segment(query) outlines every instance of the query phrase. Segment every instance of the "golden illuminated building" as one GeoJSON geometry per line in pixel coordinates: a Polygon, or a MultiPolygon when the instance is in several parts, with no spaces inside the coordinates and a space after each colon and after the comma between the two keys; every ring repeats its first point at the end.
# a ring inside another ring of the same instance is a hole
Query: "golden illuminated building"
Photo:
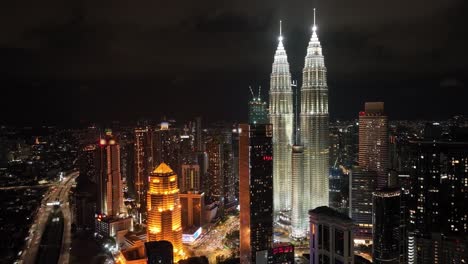
{"type": "Polygon", "coordinates": [[[149,186],[147,196],[147,242],[165,240],[171,242],[174,249],[174,260],[177,261],[183,258],[182,243],[181,209],[179,197],[179,192],[177,180],[177,176],[171,168],[166,163],[161,163],[149,176],[149,186]]]}

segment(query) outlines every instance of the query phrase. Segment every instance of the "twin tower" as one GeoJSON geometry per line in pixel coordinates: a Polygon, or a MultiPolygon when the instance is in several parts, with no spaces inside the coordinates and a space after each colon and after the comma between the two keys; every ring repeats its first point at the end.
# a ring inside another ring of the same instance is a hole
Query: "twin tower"
{"type": "Polygon", "coordinates": [[[276,221],[291,226],[291,236],[300,238],[306,235],[308,223],[308,210],[321,206],[328,206],[329,202],[329,125],[328,102],[328,90],[326,76],[326,69],[321,46],[317,34],[317,27],[315,23],[315,9],[314,12],[314,24],[312,28],[312,35],[308,45],[303,72],[303,80],[300,92],[300,111],[299,124],[294,124],[293,94],[290,70],[286,52],[283,45],[283,38],[281,34],[281,26],[278,46],[275,54],[272,68],[269,99],[270,97],[270,122],[273,126],[273,154],[274,208],[276,221]],[[293,131],[296,126],[298,131],[293,131]],[[296,138],[294,132],[298,133],[296,138]]]}

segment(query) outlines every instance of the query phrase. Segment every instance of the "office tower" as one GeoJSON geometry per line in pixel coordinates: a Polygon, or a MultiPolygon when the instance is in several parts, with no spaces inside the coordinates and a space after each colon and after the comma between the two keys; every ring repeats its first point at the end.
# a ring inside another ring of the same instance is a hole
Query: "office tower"
{"type": "Polygon", "coordinates": [[[180,131],[176,128],[172,128],[168,122],[161,122],[159,129],[154,130],[152,134],[152,147],[153,151],[152,156],[152,168],[157,166],[163,162],[169,165],[176,173],[180,173],[180,131]]]}
{"type": "Polygon", "coordinates": [[[80,149],[78,157],[78,164],[80,173],[80,177],[77,178],[77,183],[76,190],[73,196],[74,222],[78,228],[90,228],[94,226],[96,210],[96,199],[97,195],[96,190],[96,178],[98,175],[96,169],[96,162],[97,156],[96,154],[97,144],[91,144],[85,146],[80,149]]]}
{"type": "Polygon", "coordinates": [[[252,98],[249,104],[249,123],[252,124],[266,124],[269,122],[268,120],[267,103],[261,99],[261,89],[260,87],[257,98],[251,89],[252,97],[252,98]]]}
{"type": "Polygon", "coordinates": [[[375,171],[369,171],[355,165],[351,170],[349,179],[350,193],[349,191],[350,197],[349,199],[350,203],[350,215],[355,222],[356,226],[354,237],[357,244],[370,244],[372,240],[372,193],[374,189],[376,177],[377,175],[375,171]]]}
{"type": "Polygon", "coordinates": [[[145,244],[145,248],[147,259],[147,263],[150,264],[172,264],[174,263],[174,259],[173,252],[174,252],[172,243],[171,242],[162,240],[163,241],[156,241],[146,242],[145,244]]]}
{"type": "Polygon", "coordinates": [[[209,182],[208,199],[213,202],[219,202],[220,206],[222,207],[224,200],[224,186],[223,163],[223,159],[222,142],[217,136],[213,136],[206,144],[206,150],[208,157],[208,162],[207,179],[209,182]]]}
{"type": "Polygon", "coordinates": [[[408,263],[462,263],[460,255],[465,256],[464,262],[468,260],[467,256],[468,216],[468,170],[468,130],[452,127],[449,134],[442,138],[436,139],[432,137],[417,141],[409,141],[413,149],[411,157],[412,167],[410,172],[412,179],[412,185],[411,189],[413,200],[410,204],[410,223],[408,229],[408,263]],[[457,252],[457,248],[465,248],[465,250],[457,252]]]}
{"type": "Polygon", "coordinates": [[[375,171],[377,174],[376,188],[383,188],[387,186],[387,172],[389,160],[388,153],[388,120],[384,113],[384,102],[367,102],[365,105],[365,110],[359,113],[359,165],[364,169],[370,171],[375,171]]]}
{"type": "Polygon", "coordinates": [[[134,183],[136,195],[135,200],[139,208],[144,208],[146,204],[147,177],[149,173],[151,152],[149,151],[151,142],[150,133],[149,129],[146,127],[142,128],[135,128],[134,133],[135,140],[134,145],[134,161],[135,179],[134,183]]]}
{"type": "Polygon", "coordinates": [[[307,217],[309,209],[305,207],[305,202],[304,198],[309,196],[305,196],[304,186],[308,185],[304,183],[304,178],[303,170],[304,160],[304,152],[303,146],[295,145],[292,148],[292,178],[291,193],[292,195],[291,224],[292,231],[290,236],[296,239],[305,238],[308,228],[308,221],[307,217]]]}
{"type": "Polygon", "coordinates": [[[399,188],[385,188],[373,193],[373,200],[372,221],[373,247],[373,263],[382,264],[380,263],[396,264],[400,263],[400,255],[401,251],[400,242],[402,240],[401,231],[401,223],[400,219],[401,207],[400,199],[401,197],[401,192],[399,188]]]}
{"type": "Polygon", "coordinates": [[[149,187],[147,195],[147,242],[166,240],[172,243],[174,250],[174,257],[177,262],[183,255],[182,246],[181,207],[179,197],[179,192],[177,180],[177,176],[171,168],[166,163],[161,163],[149,176],[149,187]]]}
{"type": "Polygon", "coordinates": [[[126,212],[123,201],[123,194],[121,174],[120,170],[121,166],[120,162],[120,146],[110,131],[107,131],[105,137],[100,139],[98,148],[96,149],[98,158],[97,170],[99,174],[97,183],[98,191],[97,189],[98,200],[97,209],[98,213],[110,217],[119,215],[126,212]]]}
{"type": "Polygon", "coordinates": [[[196,152],[196,156],[197,164],[199,165],[200,169],[200,192],[206,193],[205,194],[205,198],[206,200],[208,193],[209,195],[208,167],[208,156],[206,152],[196,152]]]}
{"type": "Polygon", "coordinates": [[[203,226],[204,222],[204,211],[205,207],[204,198],[204,193],[200,193],[194,192],[189,191],[188,193],[180,193],[180,199],[182,218],[182,226],[183,230],[182,241],[184,243],[192,243],[198,238],[202,231],[201,227],[203,226]]]}
{"type": "Polygon", "coordinates": [[[325,206],[321,206],[309,211],[310,229],[310,264],[328,264],[341,263],[354,264],[354,259],[353,230],[354,226],[353,221],[347,216],[325,206]]]}
{"type": "Polygon", "coordinates": [[[312,209],[321,206],[329,206],[329,134],[328,93],[326,70],[321,46],[317,34],[317,27],[315,24],[315,13],[314,15],[314,24],[312,28],[312,35],[307,50],[303,72],[303,81],[301,89],[301,110],[300,115],[301,123],[300,125],[301,143],[304,147],[304,173],[305,193],[310,196],[305,198],[306,203],[305,208],[312,209]]]}
{"type": "Polygon", "coordinates": [[[273,127],[273,152],[274,159],[273,163],[274,191],[274,211],[277,216],[280,212],[289,211],[291,207],[291,192],[290,188],[291,182],[291,148],[293,144],[293,92],[291,86],[291,77],[286,52],[283,45],[283,40],[280,27],[280,35],[277,49],[274,58],[272,69],[270,84],[270,105],[269,120],[273,127]]]}
{"type": "Polygon", "coordinates": [[[239,171],[240,177],[239,181],[240,209],[240,257],[241,263],[256,263],[257,252],[268,250],[272,247],[273,233],[273,157],[273,149],[272,142],[273,130],[272,125],[251,125],[243,124],[239,126],[240,131],[239,154],[239,171]]]}
{"type": "Polygon", "coordinates": [[[200,192],[200,166],[196,164],[195,165],[189,164],[183,164],[182,167],[182,180],[180,188],[180,193],[185,193],[189,191],[194,192],[200,192]]]}

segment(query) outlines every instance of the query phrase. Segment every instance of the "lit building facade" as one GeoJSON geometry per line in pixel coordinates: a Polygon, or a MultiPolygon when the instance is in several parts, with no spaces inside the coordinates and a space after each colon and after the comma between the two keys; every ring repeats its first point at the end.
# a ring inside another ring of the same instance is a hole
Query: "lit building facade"
{"type": "Polygon", "coordinates": [[[292,148],[292,182],[291,189],[292,197],[291,220],[291,237],[297,239],[301,238],[305,238],[307,233],[308,227],[308,209],[305,202],[304,198],[308,196],[305,195],[306,190],[304,188],[303,178],[304,174],[303,170],[304,166],[304,151],[303,146],[295,145],[292,148]]]}
{"type": "Polygon", "coordinates": [[[400,219],[401,205],[400,198],[401,200],[401,192],[399,188],[395,189],[383,189],[373,193],[373,207],[372,218],[373,228],[372,232],[373,236],[373,263],[382,264],[382,263],[395,264],[400,264],[401,252],[400,242],[404,239],[401,235],[401,223],[400,219]]]}
{"type": "Polygon", "coordinates": [[[222,166],[223,166],[223,159],[222,142],[217,138],[213,137],[206,145],[206,150],[208,157],[208,172],[207,170],[209,181],[209,198],[213,201],[217,201],[221,203],[224,197],[224,178],[222,166]]]}
{"type": "Polygon", "coordinates": [[[371,244],[372,240],[372,194],[375,188],[375,182],[377,175],[375,171],[369,171],[355,165],[351,170],[349,178],[350,182],[349,184],[350,188],[349,194],[350,194],[349,202],[350,200],[350,214],[356,225],[354,237],[357,244],[371,244]]]}
{"type": "Polygon", "coordinates": [[[327,71],[325,65],[320,42],[317,35],[317,27],[314,22],[312,30],[312,35],[307,50],[303,72],[303,81],[301,89],[300,126],[301,143],[304,147],[304,194],[305,208],[312,209],[321,206],[329,206],[329,123],[328,102],[327,71]]]}
{"type": "Polygon", "coordinates": [[[388,148],[388,120],[384,113],[384,102],[365,102],[365,110],[359,113],[359,165],[366,170],[370,171],[374,171],[377,173],[376,188],[385,188],[387,185],[387,171],[389,163],[388,148]]]}
{"type": "Polygon", "coordinates": [[[249,103],[249,123],[252,124],[265,124],[269,122],[268,120],[267,103],[261,99],[261,95],[259,93],[258,97],[253,96],[252,100],[249,103]]]}
{"type": "Polygon", "coordinates": [[[112,132],[106,132],[106,137],[100,139],[98,148],[96,149],[98,158],[97,163],[98,178],[97,185],[98,189],[97,192],[98,197],[97,208],[98,214],[112,217],[115,216],[126,213],[123,200],[123,189],[120,168],[120,147],[116,140],[112,135],[112,132]]]}
{"type": "Polygon", "coordinates": [[[151,145],[150,136],[150,132],[148,128],[136,128],[134,131],[135,140],[134,145],[134,163],[135,177],[134,181],[135,191],[136,195],[135,200],[137,204],[140,208],[144,208],[146,204],[146,198],[147,180],[150,158],[150,143],[151,145]]]}
{"type": "Polygon", "coordinates": [[[354,264],[354,255],[353,232],[354,225],[352,220],[347,216],[336,211],[326,206],[322,206],[309,211],[310,231],[310,264],[354,264]]]}
{"type": "Polygon", "coordinates": [[[267,252],[271,249],[273,240],[273,148],[272,144],[273,130],[272,125],[253,125],[241,124],[240,129],[239,156],[239,170],[240,178],[239,182],[240,202],[240,259],[241,263],[256,263],[257,252],[267,252]]]}
{"type": "Polygon", "coordinates": [[[199,192],[200,190],[200,166],[196,164],[185,164],[183,165],[182,166],[182,180],[180,189],[181,193],[185,193],[189,191],[199,192]]]}
{"type": "MultiPolygon", "coordinates": [[[[190,235],[194,233],[204,225],[204,212],[205,208],[204,199],[204,193],[187,192],[189,193],[180,193],[180,203],[181,205],[183,234],[189,238],[182,242],[189,243],[194,242],[190,239],[190,235]]],[[[197,237],[193,237],[194,241],[197,237]]]]}
{"type": "Polygon", "coordinates": [[[177,180],[177,176],[171,168],[166,163],[161,163],[149,176],[149,187],[147,195],[147,241],[149,242],[163,240],[169,241],[173,245],[174,253],[174,258],[177,262],[183,256],[182,245],[182,234],[181,211],[181,207],[179,197],[179,192],[177,180]]]}
{"type": "Polygon", "coordinates": [[[459,263],[468,262],[467,242],[468,232],[468,183],[468,138],[466,129],[454,128],[447,139],[440,139],[426,138],[420,141],[412,141],[411,169],[413,201],[409,204],[410,219],[409,223],[408,254],[408,263],[459,263]]]}
{"type": "Polygon", "coordinates": [[[274,58],[270,82],[269,103],[270,110],[269,115],[269,120],[273,127],[273,152],[274,159],[273,163],[274,193],[274,210],[277,215],[282,212],[291,210],[291,150],[293,143],[293,122],[294,118],[293,101],[293,91],[291,85],[291,76],[286,52],[283,45],[283,38],[280,31],[279,43],[274,58]]]}

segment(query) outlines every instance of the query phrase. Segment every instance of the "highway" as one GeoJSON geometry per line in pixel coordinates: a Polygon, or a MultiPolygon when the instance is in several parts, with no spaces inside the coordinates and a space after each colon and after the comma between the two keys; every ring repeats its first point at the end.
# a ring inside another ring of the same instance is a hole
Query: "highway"
{"type": "Polygon", "coordinates": [[[39,210],[29,231],[29,235],[19,263],[29,264],[30,263],[35,263],[40,243],[50,215],[53,209],[52,206],[48,206],[47,203],[52,203],[58,201],[62,203],[62,209],[65,221],[64,236],[63,234],[62,243],[61,255],[59,259],[59,263],[68,263],[69,255],[69,246],[71,243],[70,225],[71,226],[70,219],[71,215],[68,202],[69,191],[79,174],[78,172],[74,172],[67,175],[62,181],[51,187],[42,200],[41,207],[39,210]]]}

